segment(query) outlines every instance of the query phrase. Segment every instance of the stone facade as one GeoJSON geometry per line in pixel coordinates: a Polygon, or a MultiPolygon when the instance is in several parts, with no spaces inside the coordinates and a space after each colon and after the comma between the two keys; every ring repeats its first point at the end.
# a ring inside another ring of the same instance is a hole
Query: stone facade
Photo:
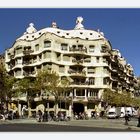
{"type": "MultiPolygon", "coordinates": [[[[125,58],[121,56],[119,50],[112,49],[111,43],[104,36],[103,32],[91,30],[84,29],[84,26],[82,24],[83,18],[78,16],[74,30],[64,30],[57,28],[57,24],[53,21],[52,27],[50,27],[37,31],[32,23],[30,25],[27,29],[25,33],[21,37],[17,39],[11,48],[6,50],[5,54],[5,58],[6,68],[9,73],[20,79],[26,77],[36,77],[37,71],[44,68],[51,70],[55,70],[63,79],[64,76],[68,77],[71,82],[70,86],[73,90],[64,97],[61,102],[58,106],[58,110],[67,111],[67,114],[71,116],[73,111],[76,112],[77,109],[78,112],[86,112],[90,116],[91,112],[96,108],[101,109],[102,105],[101,102],[104,89],[110,89],[119,91],[126,90],[133,93],[134,89],[134,83],[137,81],[133,73],[133,69],[131,65],[126,62],[125,58]],[[70,99],[70,102],[66,101],[70,99]]],[[[35,97],[35,102],[39,102],[39,97],[35,97]]],[[[53,112],[53,105],[48,108],[53,112]]],[[[50,102],[53,102],[53,98],[49,97],[50,102]]]]}

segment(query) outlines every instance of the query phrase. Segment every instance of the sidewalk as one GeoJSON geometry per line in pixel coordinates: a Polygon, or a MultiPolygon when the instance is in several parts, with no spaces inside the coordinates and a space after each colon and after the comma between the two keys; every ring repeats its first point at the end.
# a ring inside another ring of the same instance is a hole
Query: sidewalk
{"type": "Polygon", "coordinates": [[[122,119],[117,120],[115,119],[99,119],[83,120],[72,120],[67,122],[63,121],[55,122],[56,121],[42,122],[37,122],[36,119],[14,119],[16,120],[12,120],[0,121],[0,124],[16,124],[14,123],[19,124],[23,123],[30,124],[44,124],[48,125],[46,124],[60,125],[77,126],[95,127],[100,128],[112,128],[126,130],[130,130],[134,131],[132,130],[140,131],[140,128],[138,127],[137,126],[137,120],[133,120],[129,122],[129,125],[124,125],[124,120],[122,119]]]}

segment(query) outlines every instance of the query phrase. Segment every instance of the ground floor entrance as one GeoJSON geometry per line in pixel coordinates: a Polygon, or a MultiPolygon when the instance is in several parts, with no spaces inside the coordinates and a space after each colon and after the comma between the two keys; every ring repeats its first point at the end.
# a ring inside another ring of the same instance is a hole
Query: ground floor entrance
{"type": "Polygon", "coordinates": [[[74,113],[79,114],[80,112],[83,113],[84,111],[84,105],[81,103],[74,103],[73,106],[73,113],[76,114],[74,113]]]}

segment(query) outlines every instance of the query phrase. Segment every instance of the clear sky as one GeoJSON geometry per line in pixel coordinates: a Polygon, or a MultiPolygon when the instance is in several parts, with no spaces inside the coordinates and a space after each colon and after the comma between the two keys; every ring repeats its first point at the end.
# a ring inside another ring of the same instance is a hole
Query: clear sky
{"type": "Polygon", "coordinates": [[[140,58],[140,9],[104,9],[94,9],[96,8],[88,9],[79,9],[81,8],[75,9],[35,9],[31,8],[33,9],[0,9],[0,53],[4,53],[5,49],[11,47],[14,42],[18,37],[22,36],[29,24],[29,23],[33,22],[37,30],[51,26],[51,21],[56,21],[59,28],[64,29],[74,29],[75,25],[76,17],[81,15],[84,19],[83,25],[84,25],[86,29],[91,29],[95,30],[100,29],[100,31],[104,32],[106,38],[111,42],[113,49],[119,49],[122,55],[123,56],[124,56],[128,63],[129,63],[133,66],[135,75],[140,77],[140,62],[139,64],[140,58]]]}

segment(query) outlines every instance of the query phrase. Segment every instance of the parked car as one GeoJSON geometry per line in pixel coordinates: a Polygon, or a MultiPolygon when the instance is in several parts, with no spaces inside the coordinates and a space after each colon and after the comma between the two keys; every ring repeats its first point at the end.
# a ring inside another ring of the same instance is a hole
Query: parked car
{"type": "Polygon", "coordinates": [[[125,116],[125,107],[121,107],[121,113],[120,118],[124,118],[125,116]]]}
{"type": "Polygon", "coordinates": [[[121,118],[125,117],[126,112],[128,114],[129,114],[130,117],[134,117],[137,116],[137,111],[132,107],[121,107],[121,117],[120,115],[121,118]]]}
{"type": "Polygon", "coordinates": [[[110,119],[115,119],[120,117],[121,113],[121,108],[119,107],[114,107],[110,108],[107,112],[107,118],[110,119]]]}

